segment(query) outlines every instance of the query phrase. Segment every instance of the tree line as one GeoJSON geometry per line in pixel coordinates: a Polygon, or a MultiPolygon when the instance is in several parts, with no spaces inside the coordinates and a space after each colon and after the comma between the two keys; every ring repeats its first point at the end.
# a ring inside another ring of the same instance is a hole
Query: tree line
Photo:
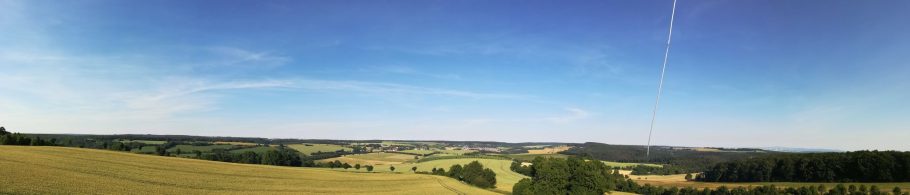
{"type": "MultiPolygon", "coordinates": [[[[434,168],[427,174],[431,174],[445,176],[459,180],[471,185],[483,188],[494,188],[497,182],[495,176],[496,176],[495,172],[488,168],[485,168],[482,164],[477,161],[473,161],[463,166],[459,164],[452,165],[447,172],[444,168],[434,168]]],[[[416,167],[412,167],[412,171],[416,171],[416,167]]]]}
{"type": "Polygon", "coordinates": [[[590,142],[582,144],[573,144],[574,148],[559,153],[564,154],[584,157],[588,157],[599,160],[618,162],[641,163],[652,163],[672,165],[664,168],[655,168],[649,171],[660,173],[667,172],[701,172],[711,168],[714,164],[736,160],[745,159],[775,154],[776,152],[753,149],[732,149],[714,148],[721,151],[708,152],[682,148],[684,149],[665,146],[651,146],[650,157],[646,157],[646,149],[644,146],[632,145],[615,145],[590,142]]]}
{"type": "Polygon", "coordinates": [[[6,130],[5,127],[0,127],[0,145],[12,145],[35,146],[52,146],[56,140],[47,141],[38,137],[31,137],[18,133],[11,133],[6,130]]]}
{"type": "Polygon", "coordinates": [[[722,186],[712,189],[707,188],[699,189],[688,187],[682,188],[672,187],[652,186],[648,184],[642,186],[635,186],[622,191],[640,194],[659,195],[763,195],[768,194],[773,195],[777,194],[798,195],[886,195],[890,194],[895,195],[910,195],[910,193],[903,192],[898,186],[890,190],[882,189],[874,185],[869,186],[863,185],[858,186],[854,185],[847,186],[839,184],[828,190],[825,185],[794,187],[778,187],[774,185],[770,185],[750,187],[741,187],[731,188],[722,186]]]}
{"type": "Polygon", "coordinates": [[[697,176],[695,180],[715,182],[906,182],[910,181],[910,152],[884,151],[857,151],[855,152],[832,153],[790,154],[783,154],[716,164],[712,168],[697,176]]]}
{"type": "MultiPolygon", "coordinates": [[[[567,159],[537,157],[532,161],[532,165],[527,168],[516,168],[522,172],[529,173],[530,179],[523,179],[513,186],[513,194],[517,195],[536,194],[595,194],[600,195],[618,188],[619,184],[625,184],[628,180],[618,172],[601,162],[596,160],[585,159],[577,157],[571,157],[567,159]]],[[[522,167],[518,163],[517,166],[522,167]]]]}

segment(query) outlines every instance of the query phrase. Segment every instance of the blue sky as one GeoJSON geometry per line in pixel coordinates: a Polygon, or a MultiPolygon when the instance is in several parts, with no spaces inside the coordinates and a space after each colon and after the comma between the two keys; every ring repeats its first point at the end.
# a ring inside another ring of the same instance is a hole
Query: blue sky
{"type": "MultiPolygon", "coordinates": [[[[279,138],[483,140],[516,142],[535,141],[585,142],[590,141],[618,144],[645,144],[672,1],[144,1],[1,1],[0,11],[0,124],[12,130],[36,133],[86,133],[99,134],[132,133],[270,137],[279,138]]],[[[909,76],[910,30],[910,1],[706,1],[680,0],[664,94],[655,129],[654,143],[664,145],[744,147],[773,146],[909,150],[910,130],[909,76]]]]}

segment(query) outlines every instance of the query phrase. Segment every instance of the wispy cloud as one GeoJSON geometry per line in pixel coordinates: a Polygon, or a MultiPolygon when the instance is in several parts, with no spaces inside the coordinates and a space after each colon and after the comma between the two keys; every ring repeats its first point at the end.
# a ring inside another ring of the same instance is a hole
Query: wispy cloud
{"type": "Polygon", "coordinates": [[[236,66],[274,67],[281,66],[293,61],[290,57],[280,55],[269,52],[258,51],[254,51],[233,47],[225,47],[223,46],[219,47],[212,47],[207,49],[221,59],[217,65],[236,66]]]}
{"type": "Polygon", "coordinates": [[[377,82],[353,81],[327,80],[303,79],[294,80],[294,87],[297,88],[311,90],[334,90],[355,92],[364,93],[393,94],[416,95],[434,95],[473,98],[485,98],[508,99],[516,99],[529,97],[522,95],[495,93],[486,93],[440,88],[425,87],[409,85],[377,82]]]}
{"type": "Polygon", "coordinates": [[[564,108],[567,113],[567,114],[562,116],[550,117],[545,118],[546,121],[548,121],[556,123],[567,123],[576,121],[587,118],[590,116],[590,112],[587,111],[579,108],[564,108]]]}
{"type": "Polygon", "coordinates": [[[441,79],[459,80],[463,78],[459,74],[445,74],[431,73],[423,71],[418,70],[410,67],[404,66],[376,66],[374,67],[362,69],[363,71],[370,72],[375,72],[385,74],[393,74],[410,75],[414,76],[441,79]]]}

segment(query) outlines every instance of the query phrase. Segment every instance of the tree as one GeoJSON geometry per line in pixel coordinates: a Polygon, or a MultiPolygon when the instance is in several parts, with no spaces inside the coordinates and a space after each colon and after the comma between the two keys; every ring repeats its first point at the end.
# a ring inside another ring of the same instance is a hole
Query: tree
{"type": "Polygon", "coordinates": [[[462,172],[463,168],[460,164],[456,164],[451,166],[449,171],[447,173],[448,176],[455,179],[462,180],[463,178],[462,172]]]}
{"type": "Polygon", "coordinates": [[[901,188],[898,187],[894,187],[892,191],[893,194],[896,195],[901,195],[902,193],[902,192],[901,188]]]}
{"type": "Polygon", "coordinates": [[[417,168],[416,166],[411,168],[412,172],[416,172],[417,168]]]}
{"type": "Polygon", "coordinates": [[[10,134],[10,132],[6,131],[5,127],[0,126],[0,136],[10,134]]]}
{"type": "Polygon", "coordinates": [[[342,168],[347,169],[351,168],[352,166],[350,164],[346,163],[345,162],[342,166],[342,168]]]}
{"type": "Polygon", "coordinates": [[[390,166],[390,170],[393,172],[394,172],[396,168],[394,166],[390,166]]]}
{"type": "Polygon", "coordinates": [[[357,170],[359,170],[361,167],[361,165],[359,164],[355,164],[354,168],[357,170]]]}
{"type": "Polygon", "coordinates": [[[691,173],[687,173],[685,176],[685,180],[689,181],[693,179],[693,175],[691,173]]]}
{"type": "Polygon", "coordinates": [[[366,169],[368,172],[372,172],[374,168],[372,165],[368,165],[367,164],[366,169]]]}

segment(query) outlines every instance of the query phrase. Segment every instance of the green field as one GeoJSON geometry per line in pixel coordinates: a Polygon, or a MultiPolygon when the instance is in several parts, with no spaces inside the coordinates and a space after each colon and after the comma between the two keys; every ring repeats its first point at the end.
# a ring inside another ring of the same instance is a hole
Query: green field
{"type": "Polygon", "coordinates": [[[558,154],[506,154],[500,156],[505,156],[509,158],[511,158],[515,160],[529,162],[533,160],[535,158],[539,156],[539,157],[552,158],[568,158],[569,156],[570,155],[558,154]]]}
{"type": "Polygon", "coordinates": [[[463,155],[472,153],[476,153],[478,151],[470,150],[439,150],[436,152],[440,152],[441,154],[452,155],[463,155]]]}
{"type": "MultiPolygon", "coordinates": [[[[375,172],[392,172],[389,167],[393,166],[397,169],[393,172],[402,173],[412,173],[411,168],[416,166],[418,171],[424,171],[429,172],[434,168],[443,168],[447,170],[453,165],[458,164],[464,165],[476,160],[485,166],[484,167],[489,168],[496,173],[497,185],[497,190],[512,192],[512,186],[521,179],[527,177],[510,170],[511,161],[507,160],[491,159],[459,158],[461,159],[451,159],[428,161],[428,162],[400,164],[387,165],[376,165],[374,171],[375,172]]],[[[337,169],[336,170],[365,172],[365,169],[356,170],[352,168],[347,170],[337,169]]]]}
{"type": "Polygon", "coordinates": [[[401,151],[397,151],[399,152],[412,154],[419,155],[424,155],[431,154],[435,152],[441,152],[438,150],[405,150],[401,151]]]}
{"type": "Polygon", "coordinates": [[[0,170],[0,194],[496,194],[490,191],[470,186],[446,177],[414,174],[350,173],[312,168],[285,167],[226,163],[210,161],[136,154],[103,150],[57,147],[21,146],[0,146],[0,167],[8,167],[0,170]]]}
{"type": "Polygon", "coordinates": [[[292,144],[287,146],[298,151],[304,155],[309,155],[313,153],[322,152],[334,152],[340,150],[351,152],[354,149],[338,145],[328,144],[310,144],[306,143],[304,144],[292,144]]]}
{"type": "Polygon", "coordinates": [[[210,145],[204,146],[182,145],[177,145],[171,148],[167,149],[167,151],[172,153],[177,151],[178,148],[182,153],[191,153],[195,150],[197,150],[201,152],[206,153],[210,152],[215,149],[230,149],[236,146],[232,145],[225,145],[221,144],[223,145],[210,145]]]}
{"type": "Polygon", "coordinates": [[[256,147],[244,148],[240,149],[230,150],[231,153],[242,153],[248,151],[252,151],[258,154],[261,154],[272,150],[276,150],[277,149],[273,147],[263,146],[258,146],[256,147]]]}

